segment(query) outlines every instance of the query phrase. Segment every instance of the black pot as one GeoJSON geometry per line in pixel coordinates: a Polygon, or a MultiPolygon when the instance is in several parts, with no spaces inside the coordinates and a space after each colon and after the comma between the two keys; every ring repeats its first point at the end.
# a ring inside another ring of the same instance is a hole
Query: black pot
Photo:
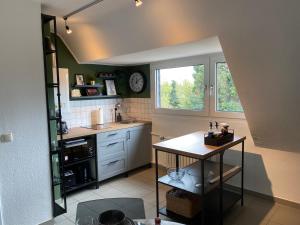
{"type": "Polygon", "coordinates": [[[125,215],[122,211],[116,210],[109,210],[100,214],[99,219],[99,225],[121,225],[125,223],[125,219],[126,219],[125,215]]]}

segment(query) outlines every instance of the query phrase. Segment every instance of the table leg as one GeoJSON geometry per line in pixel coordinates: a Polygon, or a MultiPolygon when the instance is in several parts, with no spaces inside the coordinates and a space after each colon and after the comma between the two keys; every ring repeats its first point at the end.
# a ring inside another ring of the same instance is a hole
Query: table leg
{"type": "Polygon", "coordinates": [[[219,195],[220,193],[219,199],[220,197],[219,202],[219,212],[220,220],[219,224],[222,225],[223,225],[223,158],[224,152],[221,152],[220,155],[220,191],[219,195]]]}
{"type": "Polygon", "coordinates": [[[204,167],[205,161],[203,160],[199,161],[201,162],[201,189],[202,205],[201,221],[201,225],[205,225],[205,196],[204,179],[204,173],[205,175],[204,171],[205,169],[204,167]]]}
{"type": "Polygon", "coordinates": [[[178,173],[179,165],[179,155],[176,154],[176,170],[178,173]]]}
{"type": "Polygon", "coordinates": [[[245,205],[244,204],[244,140],[242,143],[242,166],[241,170],[242,168],[241,173],[241,206],[245,205]]]}
{"type": "Polygon", "coordinates": [[[155,149],[155,166],[156,182],[156,214],[158,218],[159,216],[159,188],[158,184],[159,186],[158,181],[158,151],[159,150],[155,149]]]}

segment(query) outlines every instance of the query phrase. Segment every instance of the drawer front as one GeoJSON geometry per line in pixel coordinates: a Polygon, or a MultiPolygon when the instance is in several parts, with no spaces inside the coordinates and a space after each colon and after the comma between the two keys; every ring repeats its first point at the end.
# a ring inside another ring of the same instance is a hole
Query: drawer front
{"type": "Polygon", "coordinates": [[[118,130],[106,132],[100,133],[97,135],[97,140],[100,144],[101,141],[106,141],[116,139],[121,139],[126,137],[126,129],[121,129],[123,130],[118,130]]]}
{"type": "Polygon", "coordinates": [[[113,159],[100,162],[100,167],[98,168],[99,180],[100,181],[107,179],[120,174],[126,172],[127,168],[127,161],[125,156],[113,159]]]}
{"type": "Polygon", "coordinates": [[[98,147],[98,151],[99,153],[98,157],[101,162],[108,159],[115,158],[115,156],[120,155],[126,155],[126,144],[125,139],[116,139],[118,140],[113,140],[104,142],[100,142],[98,147]]]}

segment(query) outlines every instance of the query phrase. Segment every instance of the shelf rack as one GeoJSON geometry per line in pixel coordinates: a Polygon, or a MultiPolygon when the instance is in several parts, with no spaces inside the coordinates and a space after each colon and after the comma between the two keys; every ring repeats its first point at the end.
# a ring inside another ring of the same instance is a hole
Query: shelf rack
{"type": "MultiPolygon", "coordinates": [[[[84,188],[89,186],[93,186],[97,189],[99,188],[98,177],[98,167],[96,135],[90,135],[86,136],[83,136],[79,138],[63,139],[63,141],[59,140],[60,145],[65,147],[62,152],[63,159],[68,156],[68,161],[64,161],[63,167],[64,171],[71,170],[73,171],[76,177],[76,184],[70,187],[65,185],[65,192],[67,196],[70,193],[84,188]],[[81,166],[86,166],[87,164],[90,172],[85,182],[82,178],[78,179],[78,173],[81,169],[80,170],[81,166]],[[71,146],[67,146],[71,144],[72,142],[71,146]]],[[[60,139],[59,135],[57,138],[60,139]]],[[[66,179],[64,175],[64,179],[66,179]]]]}
{"type": "Polygon", "coordinates": [[[191,134],[165,141],[152,145],[155,150],[156,180],[156,212],[158,217],[161,214],[181,223],[188,224],[200,224],[205,225],[208,221],[210,225],[213,218],[212,224],[216,224],[223,225],[223,215],[240,200],[243,207],[244,197],[244,144],[246,137],[235,137],[233,141],[220,146],[209,146],[204,144],[204,132],[196,132],[191,134]],[[182,216],[167,210],[165,207],[160,208],[159,203],[159,184],[162,184],[201,196],[202,207],[200,213],[191,219],[182,216]],[[199,160],[185,167],[186,172],[184,177],[180,182],[171,180],[167,175],[160,177],[158,175],[158,153],[159,151],[176,155],[176,168],[179,169],[179,161],[180,156],[188,157],[199,160]],[[225,151],[234,146],[238,145],[242,144],[241,159],[241,166],[234,166],[225,164],[223,159],[225,151]],[[239,193],[227,187],[226,182],[237,174],[241,174],[241,192],[239,193]],[[210,183],[211,179],[206,175],[205,171],[212,171],[216,174],[218,174],[217,179],[214,183],[210,183]],[[212,156],[218,156],[218,163],[211,160],[212,156]]]}
{"type": "MultiPolygon", "coordinates": [[[[56,18],[57,17],[43,14],[41,16],[42,25],[43,49],[44,68],[45,80],[45,87],[47,107],[48,130],[49,146],[49,153],[51,180],[52,198],[52,202],[53,216],[55,217],[61,215],[67,211],[66,198],[64,187],[64,182],[63,178],[64,170],[62,157],[63,147],[55,144],[53,147],[53,143],[57,143],[57,128],[59,124],[60,129],[60,133],[62,133],[62,128],[60,92],[59,71],[57,67],[54,75],[53,71],[54,65],[59,65],[58,61],[57,42],[56,36],[57,32],[56,27],[56,18]],[[52,42],[55,49],[48,49],[46,41],[47,37],[52,42]],[[57,111],[59,115],[54,115],[52,114],[57,111]],[[53,37],[52,41],[50,37],[53,37]],[[57,103],[57,109],[55,106],[57,103]]],[[[63,139],[62,134],[59,138],[63,139]]]]}

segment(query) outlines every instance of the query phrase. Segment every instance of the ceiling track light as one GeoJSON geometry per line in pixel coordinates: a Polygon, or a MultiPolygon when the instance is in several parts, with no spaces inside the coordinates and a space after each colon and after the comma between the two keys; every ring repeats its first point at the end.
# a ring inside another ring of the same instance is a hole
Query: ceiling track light
{"type": "MultiPolygon", "coordinates": [[[[67,20],[69,17],[74,15],[82,11],[103,1],[105,0],[95,0],[90,3],[83,6],[72,12],[71,12],[63,17],[63,18],[65,21],[65,25],[66,33],[71,35],[72,31],[68,25],[67,24],[67,20]]],[[[135,0],[135,5],[136,7],[140,7],[143,3],[143,1],[141,0],[135,0]]]]}
{"type": "Polygon", "coordinates": [[[64,18],[65,22],[65,26],[66,32],[67,34],[71,34],[72,32],[72,31],[68,25],[67,22],[67,18],[64,18]]]}
{"type": "Polygon", "coordinates": [[[135,0],[135,3],[136,7],[140,7],[143,3],[142,0],[135,0]]]}

